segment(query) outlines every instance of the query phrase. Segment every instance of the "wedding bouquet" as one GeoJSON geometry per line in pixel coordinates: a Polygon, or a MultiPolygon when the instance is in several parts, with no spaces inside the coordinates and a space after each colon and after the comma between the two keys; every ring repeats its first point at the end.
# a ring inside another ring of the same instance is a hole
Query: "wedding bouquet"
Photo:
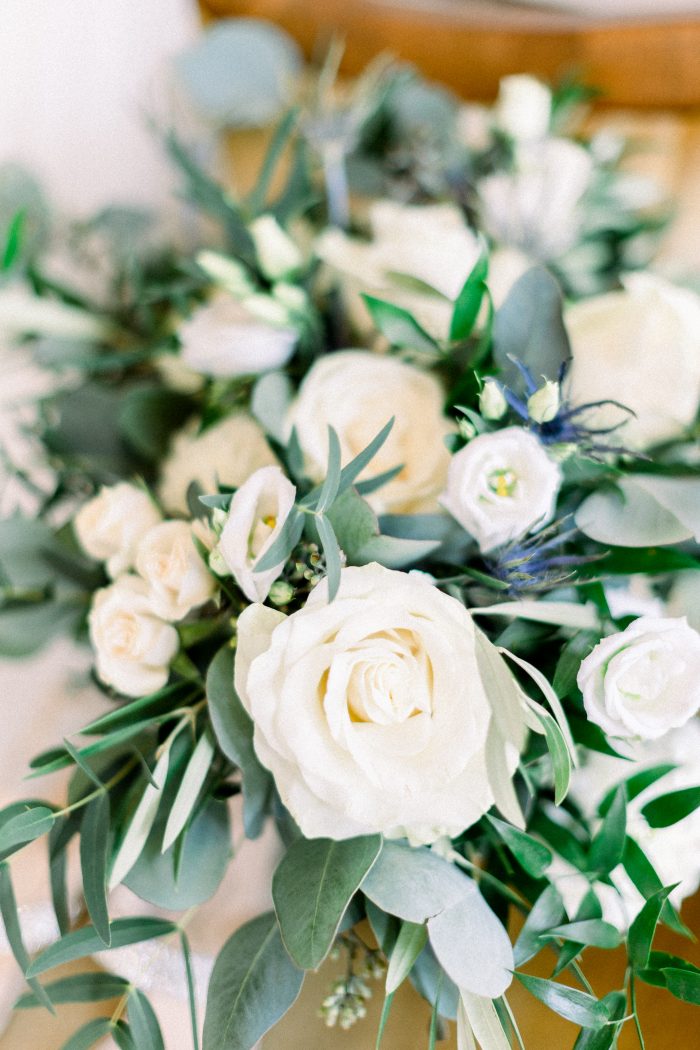
{"type": "Polygon", "coordinates": [[[0,321],[57,380],[33,422],[50,474],[21,473],[37,513],[15,512],[0,523],[0,653],[23,658],[61,631],[89,637],[104,713],[30,762],[32,778],[70,770],[64,807],[27,796],[0,812],[0,908],[11,948],[30,985],[18,1007],[118,1000],[65,1045],[76,1050],[110,1036],[122,1048],[165,1046],[147,991],[113,972],[50,976],[61,965],[157,938],[179,940],[188,976],[193,1046],[210,1050],[251,1050],[296,1000],[306,974],[340,951],[348,964],[319,1007],[324,1022],[346,1028],[363,1018],[373,985],[384,994],[378,1048],[397,988],[406,980],[431,1004],[430,1048],[456,1020],[459,1047],[504,1050],[522,1039],[506,993],[513,980],[581,1029],[577,1050],[615,1047],[622,1025],[639,1025],[635,988],[645,981],[691,1003],[700,1003],[700,969],[653,946],[658,924],[690,937],[677,907],[700,881],[698,546],[700,539],[700,298],[649,273],[626,274],[621,242],[642,229],[600,203],[618,176],[582,143],[551,135],[552,95],[531,79],[509,80],[494,113],[482,113],[479,147],[468,141],[465,112],[426,166],[424,138],[378,117],[410,110],[393,78],[337,111],[296,110],[282,122],[252,193],[236,200],[171,136],[170,149],[187,178],[187,200],[216,222],[192,251],[133,249],[139,231],[116,212],[83,229],[82,250],[110,245],[107,289],[99,300],[51,278],[40,249],[32,249],[32,210],[18,211],[6,239],[0,321]],[[270,885],[274,908],[229,934],[214,965],[201,1034],[187,931],[188,915],[216,892],[232,855],[230,799],[242,794],[244,834],[253,840],[272,822],[285,848],[270,885]],[[12,857],[46,834],[58,938],[30,959],[14,898],[12,857]],[[394,196],[371,203],[367,238],[342,179],[368,157],[394,196]],[[586,949],[625,945],[628,961],[620,986],[596,996],[586,973],[586,949]],[[121,884],[168,914],[110,918],[110,892],[121,884]],[[67,853],[78,838],[83,890],[77,906],[66,891],[67,853]],[[329,200],[351,216],[352,229],[326,228],[329,200]],[[550,959],[550,979],[529,975],[526,964],[541,952],[550,959]],[[293,160],[271,190],[278,162],[291,143],[293,160]]]}

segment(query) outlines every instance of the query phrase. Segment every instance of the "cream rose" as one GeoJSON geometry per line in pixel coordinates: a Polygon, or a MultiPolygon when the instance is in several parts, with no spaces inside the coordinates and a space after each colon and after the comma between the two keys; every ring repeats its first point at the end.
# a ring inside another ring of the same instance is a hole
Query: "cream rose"
{"type": "Polygon", "coordinates": [[[171,512],[187,513],[187,490],[194,482],[205,492],[214,492],[219,484],[238,487],[258,468],[276,463],[275,458],[258,423],[246,413],[239,412],[198,433],[198,422],[194,422],[177,434],[173,439],[169,453],[163,465],[158,492],[162,504],[171,512]]]}
{"type": "Polygon", "coordinates": [[[89,629],[91,642],[96,654],[96,669],[101,680],[124,695],[134,697],[145,696],[165,686],[169,676],[169,664],[178,651],[179,643],[177,630],[154,613],[147,583],[135,575],[122,575],[114,584],[96,592],[89,616],[89,629]]]}
{"type": "Polygon", "coordinates": [[[223,378],[258,373],[283,366],[291,357],[298,338],[297,329],[289,324],[289,311],[268,297],[251,296],[241,301],[222,291],[214,294],[208,302],[196,308],[188,319],[180,324],[177,332],[181,345],[181,359],[186,366],[196,372],[223,378]]]}
{"type": "Polygon", "coordinates": [[[339,437],[343,463],[347,463],[367,446],[393,415],[395,422],[387,440],[359,479],[375,476],[398,466],[403,467],[397,476],[367,498],[376,513],[411,513],[436,509],[438,495],[444,485],[449,459],[443,438],[454,429],[442,412],[444,394],[438,381],[430,375],[394,357],[376,355],[368,352],[350,350],[329,354],[318,359],[302,383],[288,420],[296,429],[309,474],[315,481],[325,477],[328,453],[328,425],[333,426],[339,437]]]}
{"type": "Polygon", "coordinates": [[[372,205],[369,214],[371,240],[365,242],[334,229],[323,233],[316,244],[316,253],[340,279],[350,315],[360,332],[373,331],[373,325],[359,295],[363,291],[388,300],[410,310],[425,329],[438,338],[447,338],[453,306],[451,300],[455,299],[479,257],[480,244],[476,236],[467,226],[459,209],[447,204],[412,206],[382,199],[372,205]],[[408,275],[435,289],[438,295],[407,288],[396,274],[408,275]]]}
{"type": "Polygon", "coordinates": [[[579,235],[582,217],[579,204],[591,181],[593,165],[590,155],[581,145],[564,139],[550,138],[540,142],[526,142],[517,144],[513,172],[496,172],[481,180],[477,186],[483,226],[498,244],[517,248],[531,257],[546,261],[558,258],[573,247],[579,235]]]}
{"type": "Polygon", "coordinates": [[[449,468],[447,486],[439,501],[474,538],[482,551],[487,551],[525,535],[550,521],[553,516],[561,480],[560,469],[534,435],[521,427],[510,427],[499,431],[479,435],[453,456],[449,468]]]}
{"type": "Polygon", "coordinates": [[[165,521],[153,527],[142,539],[137,550],[135,565],[138,573],[148,584],[151,605],[155,613],[165,620],[176,621],[186,616],[191,610],[204,604],[212,598],[216,589],[216,583],[195,546],[191,524],[183,521],[165,521]]]}
{"type": "Polygon", "coordinates": [[[273,773],[280,796],[306,836],[340,839],[377,831],[392,836],[408,834],[415,841],[433,841],[445,833],[454,836],[472,824],[511,788],[510,780],[526,735],[516,686],[498,653],[480,633],[462,604],[438,590],[424,578],[371,565],[342,570],[339,594],[329,605],[325,582],[313,591],[303,609],[288,617],[261,605],[251,605],[239,618],[235,674],[237,690],[255,725],[254,745],[261,762],[273,773]],[[489,694],[494,659],[499,665],[497,690],[489,694]]]}
{"type": "Polygon", "coordinates": [[[542,82],[529,75],[515,75],[501,78],[499,92],[494,114],[498,126],[516,141],[535,141],[543,139],[548,133],[552,115],[552,97],[550,89],[542,82]]]}
{"type": "Polygon", "coordinates": [[[571,342],[572,364],[568,380],[568,395],[574,405],[613,399],[635,413],[630,419],[614,405],[601,408],[594,412],[595,425],[606,426],[624,422],[624,426],[614,435],[614,442],[638,450],[681,436],[695,421],[700,405],[700,297],[687,289],[679,289],[652,274],[627,275],[622,289],[569,306],[565,319],[571,342]]]}
{"type": "Polygon", "coordinates": [[[147,531],[161,520],[161,515],[147,492],[136,485],[125,482],[102,487],[98,494],[81,507],[74,520],[74,529],[80,545],[91,557],[106,562],[107,573],[114,578],[133,566],[138,544],[147,531]]]}
{"type": "Polygon", "coordinates": [[[271,569],[261,572],[254,571],[255,562],[269,549],[281,531],[294,504],[297,490],[278,466],[268,466],[256,471],[234,494],[226,522],[220,536],[217,552],[248,599],[253,602],[265,601],[272,584],[278,577],[284,565],[284,560],[271,569]]]}
{"type": "Polygon", "coordinates": [[[637,737],[650,740],[657,739],[672,729],[684,725],[700,709],[700,633],[689,626],[685,618],[659,618],[644,616],[632,622],[624,631],[602,640],[581,664],[578,679],[588,717],[607,733],[620,737],[637,737]]]}

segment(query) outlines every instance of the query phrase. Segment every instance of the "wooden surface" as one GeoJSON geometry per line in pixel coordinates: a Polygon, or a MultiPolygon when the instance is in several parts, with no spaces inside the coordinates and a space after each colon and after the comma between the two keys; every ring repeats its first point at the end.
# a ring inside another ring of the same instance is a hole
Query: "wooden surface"
{"type": "Polygon", "coordinates": [[[608,103],[634,107],[689,106],[700,103],[700,18],[664,17],[664,0],[659,0],[657,18],[624,23],[594,21],[564,13],[506,5],[497,8],[485,1],[419,0],[401,4],[400,0],[324,0],[316,4],[306,0],[201,0],[209,16],[245,15],[265,18],[283,27],[298,41],[307,56],[335,31],[347,42],[343,70],[347,75],[359,73],[377,53],[388,52],[417,65],[424,74],[448,85],[470,99],[493,99],[500,76],[527,71],[549,80],[576,70],[602,90],[608,103]]]}

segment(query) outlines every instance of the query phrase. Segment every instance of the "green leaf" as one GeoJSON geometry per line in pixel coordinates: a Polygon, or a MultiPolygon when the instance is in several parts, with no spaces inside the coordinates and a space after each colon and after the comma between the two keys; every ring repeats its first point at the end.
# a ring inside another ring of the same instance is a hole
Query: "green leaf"
{"type": "Polygon", "coordinates": [[[664,968],[663,972],[666,979],[666,988],[677,998],[695,1005],[700,1005],[700,971],[696,972],[683,968],[664,968]]]}
{"type": "MultiPolygon", "coordinates": [[[[54,1004],[94,1002],[115,999],[122,996],[129,986],[129,982],[125,979],[113,974],[101,972],[87,972],[57,979],[45,985],[44,990],[54,1004]]],[[[15,1003],[15,1009],[29,1009],[44,1005],[34,993],[26,993],[15,1003]]]]}
{"type": "Polygon", "coordinates": [[[165,750],[157,761],[153,776],[153,782],[147,785],[132,817],[113,861],[108,884],[110,890],[122,883],[140,856],[155,821],[162,796],[162,788],[166,780],[169,766],[170,750],[165,750]]]}
{"type": "MultiPolygon", "coordinates": [[[[612,1050],[617,1044],[617,1039],[622,1025],[618,1023],[596,1029],[586,1029],[580,1033],[574,1046],[574,1050],[612,1050]]],[[[621,1022],[625,1015],[627,1004],[627,995],[623,992],[611,992],[601,1000],[611,1021],[621,1022]]]]}
{"type": "Polygon", "coordinates": [[[379,526],[377,518],[369,505],[358,493],[355,489],[348,489],[341,497],[337,498],[333,505],[327,512],[327,516],[332,526],[339,544],[346,557],[348,564],[353,565],[364,564],[361,555],[364,545],[373,537],[379,535],[379,526]]]}
{"type": "Polygon", "coordinates": [[[369,539],[360,550],[357,560],[362,564],[366,564],[372,561],[376,561],[389,568],[402,568],[422,560],[435,551],[440,545],[439,540],[416,540],[384,535],[379,535],[369,539]]]}
{"type": "Polygon", "coordinates": [[[47,993],[35,977],[27,973],[30,960],[23,940],[15,896],[9,868],[4,861],[0,866],[0,913],[4,922],[6,937],[15,960],[20,968],[25,974],[29,985],[38,1001],[53,1014],[55,1012],[51,1001],[47,993]]]}
{"type": "Polygon", "coordinates": [[[548,847],[521,830],[495,817],[487,815],[487,819],[492,826],[526,872],[536,879],[542,878],[552,862],[553,856],[548,847]]]}
{"type": "Polygon", "coordinates": [[[396,305],[363,293],[362,297],[377,328],[385,337],[392,346],[424,352],[434,357],[440,352],[438,344],[422,327],[415,319],[410,312],[396,305]]]}
{"type": "Polygon", "coordinates": [[[700,535],[700,478],[667,478],[641,474],[636,474],[618,478],[615,488],[596,491],[579,506],[575,516],[576,525],[584,534],[605,545],[646,548],[676,544],[700,535]]]}
{"type": "Polygon", "coordinates": [[[298,997],[303,981],[303,973],[291,961],[283,945],[275,915],[267,913],[245,924],[227,942],[216,960],[209,987],[203,1037],[203,1050],[251,1050],[262,1036],[285,1014],[298,997]]]}
{"type": "Polygon", "coordinates": [[[253,723],[236,693],[234,687],[234,652],[227,644],[218,652],[210,664],[206,681],[206,693],[211,721],[219,746],[225,755],[241,769],[242,775],[244,806],[244,824],[247,837],[254,839],[260,835],[273,793],[273,781],[269,772],[260,764],[253,746],[253,723]]]}
{"type": "Polygon", "coordinates": [[[101,789],[103,787],[102,783],[89,764],[85,760],[78,750],[64,737],[64,747],[77,766],[82,769],[90,781],[97,787],[101,789]]]}
{"type": "Polygon", "coordinates": [[[495,360],[501,370],[500,377],[508,386],[518,390],[522,385],[522,376],[512,360],[516,359],[529,369],[537,382],[542,376],[557,381],[561,365],[569,360],[571,353],[569,341],[562,315],[563,307],[561,289],[550,273],[542,267],[533,267],[516,281],[504,302],[496,312],[493,327],[493,352],[495,360]]]}
{"type": "Polygon", "coordinates": [[[27,214],[26,209],[22,208],[15,213],[10,222],[5,242],[5,246],[0,263],[0,269],[5,272],[10,270],[20,254],[22,242],[23,229],[27,218],[27,214]]]}
{"type": "Polygon", "coordinates": [[[303,532],[305,522],[304,515],[295,508],[292,508],[275,540],[254,565],[254,572],[267,571],[285,562],[299,541],[303,532]]]}
{"type": "Polygon", "coordinates": [[[700,976],[700,968],[681,958],[665,952],[657,951],[651,951],[647,968],[638,971],[637,976],[646,983],[666,989],[667,985],[665,974],[666,969],[685,970],[700,976]]]}
{"type": "Polygon", "coordinates": [[[393,427],[395,420],[393,416],[389,420],[368,445],[341,470],[341,478],[338,490],[337,496],[341,495],[351,486],[368,465],[386,441],[393,427]]]}
{"type": "Polygon", "coordinates": [[[317,504],[315,510],[320,514],[325,512],[333,503],[337,496],[341,473],[341,448],[337,433],[330,425],[328,429],[329,447],[326,477],[322,485],[317,504]]]}
{"type": "Polygon", "coordinates": [[[0,522],[0,576],[3,586],[15,591],[41,591],[53,582],[56,575],[47,558],[47,553],[57,545],[52,531],[44,522],[16,514],[0,522]]]}
{"type": "Polygon", "coordinates": [[[94,720],[81,730],[81,735],[100,735],[131,727],[135,724],[144,725],[152,718],[166,713],[177,706],[178,702],[189,687],[179,682],[166,686],[162,689],[145,697],[123,704],[94,720]]]}
{"type": "Polygon", "coordinates": [[[66,633],[79,621],[80,611],[77,606],[51,601],[46,601],[39,604],[8,605],[0,608],[0,656],[13,659],[22,658],[37,652],[59,633],[66,633]]]}
{"type": "Polygon", "coordinates": [[[670,826],[678,822],[694,812],[700,807],[700,786],[681,789],[658,797],[647,803],[641,809],[642,814],[652,828],[662,828],[670,826]]]}
{"type": "Polygon", "coordinates": [[[464,340],[470,335],[478,317],[486,288],[486,280],[488,273],[488,255],[483,248],[477,262],[468,276],[455,302],[450,325],[449,338],[451,342],[464,340]]]}
{"type": "MultiPolygon", "coordinates": [[[[105,950],[104,943],[92,926],[88,925],[65,935],[38,955],[27,968],[27,976],[34,977],[61,965],[105,950]]],[[[178,930],[176,924],[167,920],[148,917],[116,919],[111,924],[111,950],[168,935],[178,930]]]]}
{"type": "Polygon", "coordinates": [[[67,880],[67,842],[64,843],[64,831],[68,832],[71,827],[70,816],[58,819],[52,828],[48,838],[49,856],[49,876],[52,902],[59,931],[62,935],[68,932],[71,922],[67,880]]]}
{"type": "Polygon", "coordinates": [[[180,929],[180,938],[187,984],[189,1010],[192,1033],[193,1050],[199,1050],[200,1045],[199,1040],[199,1028],[198,1021],[197,1000],[192,961],[192,957],[188,939],[183,929],[180,929]]]}
{"type": "Polygon", "coordinates": [[[616,927],[609,923],[597,918],[579,921],[575,921],[554,927],[543,936],[560,939],[578,944],[606,949],[613,949],[621,943],[621,936],[616,927]]]}
{"type": "Polygon", "coordinates": [[[590,871],[603,875],[609,874],[622,860],[626,839],[626,789],[623,783],[616,790],[612,801],[601,826],[593,839],[588,859],[588,866],[590,871]]]}
{"type": "Polygon", "coordinates": [[[87,805],[82,821],[80,841],[80,855],[83,889],[86,905],[96,932],[106,947],[110,946],[111,935],[106,895],[106,881],[110,834],[110,805],[108,793],[104,790],[87,805]]]}
{"type": "MultiPolygon", "coordinates": [[[[678,767],[672,763],[664,763],[643,770],[632,775],[623,782],[626,791],[627,801],[632,801],[648,787],[678,767]]],[[[598,807],[598,814],[603,817],[607,814],[615,798],[618,787],[613,787],[604,796],[598,807]]]]}
{"type": "MultiPolygon", "coordinates": [[[[274,132],[265,156],[260,173],[255,185],[248,198],[247,205],[250,212],[253,216],[258,215],[264,208],[271,181],[283,153],[296,127],[299,117],[299,112],[298,108],[291,108],[282,118],[274,132]]],[[[230,65],[226,71],[227,89],[231,91],[230,80],[230,65]]],[[[210,71],[207,65],[205,76],[210,77],[210,71]]],[[[245,87],[249,90],[251,86],[246,83],[245,87]]],[[[237,69],[237,75],[242,75],[237,69]]]]}
{"type": "Polygon", "coordinates": [[[340,585],[342,564],[340,549],[330,520],[324,516],[319,516],[315,520],[321,543],[325,560],[328,586],[328,600],[333,601],[337,594],[340,585]]]}
{"type": "Polygon", "coordinates": [[[123,1020],[119,1020],[111,1028],[112,1038],[119,1048],[119,1050],[139,1050],[132,1037],[130,1028],[123,1020]]]}
{"type": "Polygon", "coordinates": [[[104,1037],[114,1035],[113,1025],[108,1018],[97,1018],[88,1022],[72,1035],[63,1045],[61,1050],[88,1050],[104,1037]]]}
{"type": "Polygon", "coordinates": [[[600,639],[600,632],[582,630],[572,637],[562,649],[556,668],[552,684],[555,692],[561,699],[567,696],[576,688],[576,681],[582,660],[588,656],[600,639]]]}
{"type": "Polygon", "coordinates": [[[207,730],[200,738],[193,752],[181,781],[180,786],[169,814],[160,851],[165,852],[176,840],[185,826],[195,806],[215,754],[215,747],[212,735],[207,730]]]}
{"type": "Polygon", "coordinates": [[[370,870],[362,885],[362,892],[384,912],[410,922],[422,923],[432,916],[456,903],[469,892],[474,883],[452,864],[426,848],[413,848],[388,840],[384,844],[377,860],[370,870]]]}
{"type": "Polygon", "coordinates": [[[138,1050],[165,1050],[163,1038],[157,1017],[149,1001],[141,991],[137,989],[130,994],[128,1005],[128,1013],[129,1023],[133,1039],[138,1050]]]}
{"type": "Polygon", "coordinates": [[[486,902],[477,888],[474,881],[467,883],[467,892],[458,901],[428,920],[429,942],[442,969],[462,991],[493,999],[503,994],[511,982],[514,965],[513,949],[505,928],[486,902]]]}
{"type": "MultiPolygon", "coordinates": [[[[663,887],[663,883],[653,866],[637,843],[631,838],[627,837],[622,861],[624,869],[634,885],[643,897],[648,898],[663,887]]],[[[685,925],[669,900],[664,903],[661,915],[661,919],[665,925],[681,936],[694,939],[694,935],[685,925]]]]}
{"type": "Polygon", "coordinates": [[[555,802],[559,806],[568,793],[572,772],[572,756],[561,729],[553,716],[540,705],[530,700],[528,704],[542,727],[547,747],[551,758],[554,778],[555,802]]]}
{"type": "Polygon", "coordinates": [[[375,835],[339,841],[328,839],[299,839],[293,843],[277,868],[272,883],[273,898],[283,941],[291,957],[298,966],[306,970],[317,969],[331,948],[347,906],[379,855],[382,847],[381,836],[375,835]]]}
{"type": "Polygon", "coordinates": [[[589,994],[556,982],[516,972],[515,976],[530,993],[559,1015],[572,1022],[583,1027],[597,1028],[605,1024],[609,1018],[606,1004],[589,994]]]}
{"type": "Polygon", "coordinates": [[[541,893],[530,912],[514,946],[514,957],[516,966],[521,966],[535,955],[542,948],[543,944],[541,937],[551,929],[559,925],[565,917],[565,910],[561,896],[554,885],[549,885],[541,893]]]}
{"type": "Polygon", "coordinates": [[[648,965],[653,939],[661,914],[663,906],[675,886],[667,886],[660,889],[649,898],[630,926],[627,939],[630,964],[637,970],[645,969],[648,965]]]}
{"type": "Polygon", "coordinates": [[[391,993],[385,997],[377,1033],[377,1037],[375,1046],[375,1050],[380,1050],[381,1044],[393,1001],[394,993],[391,993]]]}
{"type": "Polygon", "coordinates": [[[403,922],[400,929],[396,942],[390,956],[386,979],[386,995],[391,996],[409,974],[417,957],[423,949],[427,941],[428,934],[425,925],[403,922]]]}
{"type": "Polygon", "coordinates": [[[182,427],[193,410],[193,403],[188,396],[163,388],[148,385],[131,388],[123,397],[119,418],[119,425],[124,438],[139,456],[153,463],[161,462],[167,454],[172,434],[182,427]]]}
{"type": "Polygon", "coordinates": [[[32,805],[31,807],[11,817],[0,825],[0,854],[7,855],[18,847],[33,841],[51,830],[55,822],[55,816],[53,811],[44,805],[32,805]]]}

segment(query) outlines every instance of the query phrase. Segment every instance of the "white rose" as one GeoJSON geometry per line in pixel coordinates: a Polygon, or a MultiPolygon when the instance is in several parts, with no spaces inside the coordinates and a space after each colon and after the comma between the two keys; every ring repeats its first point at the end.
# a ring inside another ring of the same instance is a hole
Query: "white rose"
{"type": "Polygon", "coordinates": [[[432,376],[396,358],[362,351],[342,351],[320,357],[309,371],[290,410],[289,427],[295,425],[310,477],[317,481],[325,476],[328,456],[328,426],[332,425],[338,434],[344,465],[362,451],[393,416],[396,420],[387,440],[359,478],[363,480],[401,465],[399,474],[367,498],[376,513],[408,513],[435,510],[438,495],[444,485],[450,457],[442,439],[454,429],[442,412],[444,394],[438,381],[432,376]]]}
{"type": "Polygon", "coordinates": [[[253,602],[263,602],[284,566],[284,560],[272,568],[262,572],[254,571],[253,565],[272,545],[281,531],[294,504],[297,490],[278,466],[266,466],[255,472],[234,494],[226,522],[221,533],[217,551],[246,597],[253,602]]]}
{"type": "Polygon", "coordinates": [[[171,512],[187,513],[187,490],[194,482],[206,493],[214,492],[219,484],[234,487],[240,486],[259,467],[275,464],[276,460],[258,423],[249,415],[239,412],[197,434],[198,422],[194,421],[175,436],[168,455],[163,464],[158,492],[162,504],[171,512]]]}
{"type": "Polygon", "coordinates": [[[208,302],[196,308],[188,319],[180,324],[177,332],[181,345],[181,358],[188,368],[207,375],[226,378],[241,375],[255,374],[283,366],[291,357],[298,338],[298,331],[286,323],[288,315],[279,304],[269,301],[275,311],[272,321],[259,319],[263,296],[253,296],[240,301],[225,292],[216,292],[208,302]]]}
{"type": "Polygon", "coordinates": [[[338,230],[328,230],[318,239],[316,253],[340,279],[350,317],[360,332],[371,332],[374,326],[360,297],[362,291],[390,301],[410,311],[424,328],[438,338],[447,338],[453,308],[452,304],[479,257],[480,243],[476,236],[466,225],[460,209],[448,204],[413,206],[382,200],[372,204],[369,215],[371,240],[365,241],[350,237],[338,230]],[[438,294],[407,288],[396,274],[413,277],[435,289],[438,294]]]}
{"type": "Polygon", "coordinates": [[[258,217],[250,225],[249,230],[253,240],[261,269],[268,278],[275,280],[291,274],[301,266],[302,256],[297,246],[280,225],[273,215],[267,214],[258,217]]]}
{"type": "Polygon", "coordinates": [[[113,584],[95,593],[89,617],[90,640],[96,653],[96,669],[101,680],[126,696],[139,697],[155,692],[165,685],[169,676],[169,664],[178,651],[179,643],[177,630],[154,613],[147,583],[134,575],[123,575],[113,584]]]}
{"type": "Polygon", "coordinates": [[[487,551],[525,535],[550,521],[554,514],[561,478],[560,470],[535,435],[520,427],[509,427],[502,430],[477,436],[453,456],[449,468],[447,486],[440,502],[475,539],[482,551],[487,551]]]}
{"type": "Polygon", "coordinates": [[[498,244],[517,248],[528,255],[544,261],[556,259],[573,247],[579,235],[582,215],[579,204],[590,183],[593,172],[593,162],[588,152],[578,144],[565,139],[551,138],[541,142],[519,144],[516,149],[514,171],[494,173],[481,180],[477,186],[483,227],[498,244]]]}
{"type": "Polygon", "coordinates": [[[339,595],[328,605],[326,584],[318,585],[303,608],[289,617],[260,605],[249,606],[239,618],[235,677],[237,690],[255,725],[254,745],[261,761],[273,774],[282,799],[306,837],[328,836],[336,840],[378,831],[391,836],[408,834],[414,841],[433,841],[444,834],[456,835],[479,819],[509,786],[526,735],[515,685],[499,654],[476,629],[466,608],[421,577],[370,565],[342,570],[339,595]],[[485,682],[493,675],[492,659],[499,661],[497,704],[493,704],[485,682]]]}
{"type": "Polygon", "coordinates": [[[542,82],[529,75],[513,75],[500,79],[499,93],[495,109],[495,118],[500,128],[515,140],[524,142],[543,139],[549,131],[552,113],[552,97],[550,89],[542,82]]]}
{"type": "Polygon", "coordinates": [[[135,566],[138,573],[149,586],[150,601],[154,612],[165,620],[175,621],[184,618],[191,610],[204,604],[213,597],[217,585],[194,544],[192,526],[185,521],[165,521],[155,526],[142,538],[137,551],[135,566]]]}
{"type": "Polygon", "coordinates": [[[700,634],[689,626],[685,618],[658,618],[643,616],[632,622],[624,631],[603,639],[582,662],[577,679],[589,719],[613,736],[657,739],[672,729],[684,725],[700,709],[700,634]]]}
{"type": "Polygon", "coordinates": [[[575,304],[566,311],[565,319],[571,342],[572,363],[567,385],[569,398],[577,405],[606,400],[616,400],[636,414],[630,418],[613,406],[599,408],[592,416],[596,425],[607,426],[626,421],[620,431],[613,435],[615,443],[639,450],[681,436],[694,422],[700,406],[700,297],[688,290],[677,288],[652,274],[639,274],[626,276],[624,290],[613,292],[575,304]]]}
{"type": "Polygon", "coordinates": [[[114,578],[133,566],[138,544],[147,531],[161,520],[161,515],[147,492],[138,486],[125,482],[102,487],[98,494],[81,507],[74,520],[74,527],[79,543],[91,557],[106,562],[107,573],[114,578]]]}

